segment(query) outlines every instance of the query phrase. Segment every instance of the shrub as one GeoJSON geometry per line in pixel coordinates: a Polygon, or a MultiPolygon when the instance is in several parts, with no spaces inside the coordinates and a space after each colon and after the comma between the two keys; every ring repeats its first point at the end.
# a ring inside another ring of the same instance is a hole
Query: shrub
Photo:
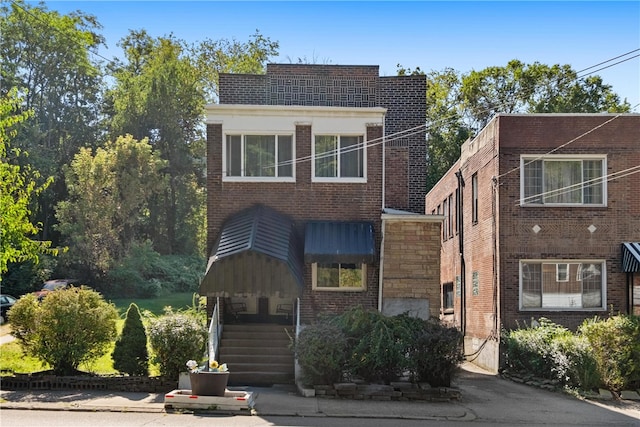
{"type": "Polygon", "coordinates": [[[414,333],[414,338],[408,354],[410,362],[410,370],[414,380],[427,382],[433,387],[450,386],[456,370],[464,358],[462,343],[462,333],[456,328],[447,326],[436,320],[427,320],[415,325],[412,329],[414,333]]]}
{"type": "Polygon", "coordinates": [[[404,372],[408,364],[406,356],[408,344],[411,334],[404,322],[396,317],[390,317],[373,310],[365,310],[361,307],[355,307],[338,316],[333,320],[346,335],[350,353],[347,363],[348,372],[360,377],[369,382],[376,382],[381,381],[387,383],[396,379],[404,372]]]}
{"type": "Polygon", "coordinates": [[[111,304],[106,302],[99,293],[87,288],[72,288],[52,292],[40,303],[33,294],[28,294],[19,299],[9,312],[13,334],[19,341],[25,352],[49,364],[56,375],[70,375],[75,374],[80,363],[96,359],[106,353],[117,333],[116,326],[118,315],[116,308],[111,304]]]}
{"type": "Polygon", "coordinates": [[[295,340],[294,345],[295,354],[303,374],[303,381],[306,385],[323,384],[330,384],[342,380],[343,372],[345,368],[347,345],[346,337],[340,328],[328,322],[320,322],[305,327],[295,340]]]}
{"type": "Polygon", "coordinates": [[[140,314],[139,308],[135,303],[131,303],[127,311],[122,332],[116,342],[112,355],[114,370],[131,375],[148,375],[148,367],[149,357],[147,347],[147,335],[140,314]]]}
{"type": "Polygon", "coordinates": [[[109,296],[150,298],[171,292],[183,292],[196,291],[201,278],[201,272],[204,271],[205,263],[201,257],[184,255],[162,255],[154,251],[149,242],[133,246],[128,255],[109,271],[107,279],[109,286],[109,296]]]}
{"type": "Polygon", "coordinates": [[[564,385],[573,388],[579,388],[585,390],[589,390],[597,388],[602,384],[598,372],[596,361],[592,353],[592,349],[587,339],[583,336],[571,334],[563,334],[554,338],[551,345],[552,349],[551,353],[554,366],[553,371],[557,380],[564,385]]]}
{"type": "Polygon", "coordinates": [[[572,335],[568,329],[556,324],[545,318],[540,318],[538,325],[525,328],[520,328],[503,333],[503,340],[505,344],[505,362],[508,367],[520,372],[525,372],[538,377],[550,379],[554,379],[558,377],[554,371],[555,367],[555,360],[559,358],[554,356],[554,350],[553,342],[556,338],[572,335]]]}
{"type": "Polygon", "coordinates": [[[150,343],[154,353],[154,361],[159,364],[160,374],[170,380],[177,380],[180,372],[186,371],[185,364],[188,360],[201,360],[205,352],[208,335],[207,328],[200,318],[188,312],[174,312],[169,309],[162,316],[152,319],[149,330],[150,343]]]}
{"type": "Polygon", "coordinates": [[[591,345],[598,369],[599,374],[605,386],[611,390],[617,392],[629,387],[640,387],[640,317],[631,315],[617,315],[604,320],[596,318],[585,320],[578,331],[585,336],[591,345]]]}

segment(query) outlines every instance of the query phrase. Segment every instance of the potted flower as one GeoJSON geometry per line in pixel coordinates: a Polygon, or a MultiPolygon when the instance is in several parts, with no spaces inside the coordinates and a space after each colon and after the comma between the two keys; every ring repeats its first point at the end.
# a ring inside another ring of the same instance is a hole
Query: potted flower
{"type": "Polygon", "coordinates": [[[186,364],[189,369],[189,376],[193,395],[208,396],[224,396],[229,376],[229,372],[226,364],[220,364],[215,360],[210,360],[206,370],[204,366],[200,367],[197,362],[193,360],[189,360],[186,364]]]}

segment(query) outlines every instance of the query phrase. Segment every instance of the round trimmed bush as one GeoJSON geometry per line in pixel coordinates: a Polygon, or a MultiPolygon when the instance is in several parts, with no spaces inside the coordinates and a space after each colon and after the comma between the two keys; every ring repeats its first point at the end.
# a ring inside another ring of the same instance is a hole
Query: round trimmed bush
{"type": "Polygon", "coordinates": [[[149,329],[149,338],[154,354],[154,360],[159,366],[160,374],[170,380],[177,380],[180,372],[186,371],[185,363],[189,360],[202,360],[205,353],[207,339],[208,335],[207,328],[197,316],[184,312],[177,312],[168,311],[163,315],[152,320],[149,329]]]}

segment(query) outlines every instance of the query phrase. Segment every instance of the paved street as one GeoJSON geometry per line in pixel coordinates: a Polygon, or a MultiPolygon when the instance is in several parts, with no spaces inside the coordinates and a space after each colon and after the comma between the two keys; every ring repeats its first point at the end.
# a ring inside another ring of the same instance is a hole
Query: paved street
{"type": "Polygon", "coordinates": [[[254,389],[256,415],[235,415],[176,413],[164,413],[162,395],[143,393],[129,393],[61,391],[20,392],[1,391],[1,425],[37,426],[45,420],[48,426],[181,426],[202,426],[214,424],[218,426],[316,426],[382,427],[444,426],[572,426],[640,426],[640,401],[584,401],[559,393],[535,388],[489,375],[467,364],[455,384],[462,396],[461,400],[447,402],[367,401],[301,397],[290,387],[278,386],[254,389]]]}

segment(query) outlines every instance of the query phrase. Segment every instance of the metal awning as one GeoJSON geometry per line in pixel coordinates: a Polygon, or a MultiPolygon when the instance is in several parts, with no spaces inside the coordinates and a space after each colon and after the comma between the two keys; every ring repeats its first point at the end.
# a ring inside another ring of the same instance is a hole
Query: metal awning
{"type": "Polygon", "coordinates": [[[307,223],[305,233],[304,261],[308,263],[320,262],[325,263],[364,263],[371,264],[376,262],[376,255],[373,224],[369,222],[312,221],[307,223]]]}
{"type": "Polygon", "coordinates": [[[261,205],[257,205],[233,215],[222,227],[217,243],[209,259],[205,276],[200,285],[200,295],[209,295],[225,296],[241,293],[261,295],[278,295],[282,297],[296,297],[300,295],[303,286],[302,271],[303,266],[301,246],[296,236],[293,221],[287,217],[268,207],[261,205]]]}
{"type": "Polygon", "coordinates": [[[627,243],[622,243],[622,272],[640,272],[640,242],[631,242],[627,243]]]}

